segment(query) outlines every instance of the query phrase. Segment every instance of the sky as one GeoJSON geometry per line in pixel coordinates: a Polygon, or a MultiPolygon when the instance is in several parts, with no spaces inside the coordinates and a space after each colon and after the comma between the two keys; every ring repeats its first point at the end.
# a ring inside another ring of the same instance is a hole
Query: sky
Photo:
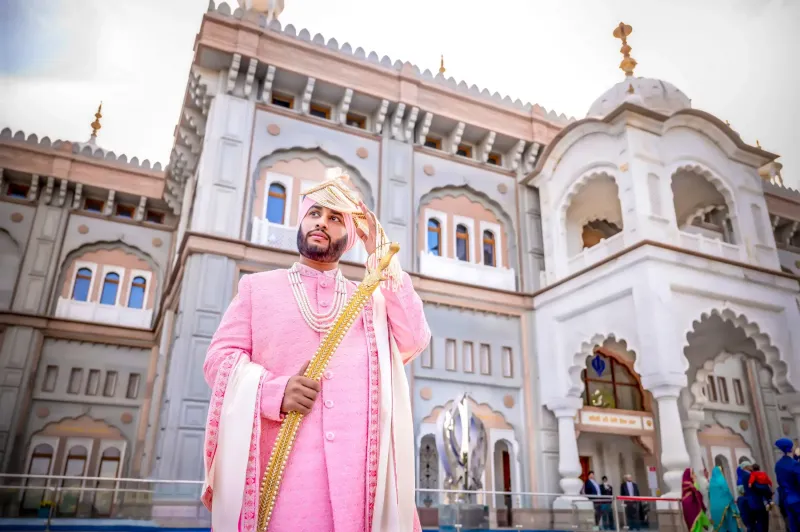
{"type": "MultiPolygon", "coordinates": [[[[621,20],[634,27],[628,43],[637,62],[636,75],[668,80],[692,98],[692,105],[728,121],[746,142],[781,155],[785,183],[800,188],[800,0],[458,0],[286,0],[281,22],[358,47],[436,71],[443,53],[448,77],[582,119],[595,99],[621,79],[619,42],[610,35],[621,20]]],[[[167,163],[189,71],[195,37],[208,4],[205,0],[0,0],[0,126],[44,136],[79,141],[88,140],[98,102],[103,101],[103,119],[98,144],[117,153],[167,163]]]]}

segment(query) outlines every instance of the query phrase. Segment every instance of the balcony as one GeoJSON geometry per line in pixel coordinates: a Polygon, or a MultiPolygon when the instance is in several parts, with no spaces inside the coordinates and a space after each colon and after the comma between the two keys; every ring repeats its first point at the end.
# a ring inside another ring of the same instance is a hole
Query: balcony
{"type": "Polygon", "coordinates": [[[590,266],[620,251],[624,248],[624,232],[620,232],[607,239],[602,240],[592,247],[585,249],[581,252],[568,260],[569,275],[590,266]]]}
{"type": "Polygon", "coordinates": [[[440,256],[421,251],[419,259],[420,274],[432,277],[482,286],[490,288],[512,291],[516,291],[516,275],[514,270],[509,268],[493,267],[440,256]]]}
{"type": "Polygon", "coordinates": [[[153,315],[153,309],[140,309],[80,301],[59,297],[56,309],[56,317],[74,320],[101,323],[119,326],[150,329],[153,315]]]}
{"type": "Polygon", "coordinates": [[[683,231],[679,231],[679,244],[682,248],[731,260],[741,260],[740,247],[736,245],[727,243],[717,238],[713,238],[697,233],[690,233],[683,231]]]}
{"type": "MultiPolygon", "coordinates": [[[[297,253],[297,227],[272,223],[265,219],[254,217],[251,236],[251,242],[255,244],[284,250],[297,253]]],[[[364,264],[367,259],[366,249],[362,245],[357,245],[342,256],[341,260],[358,264],[364,264]]]]}

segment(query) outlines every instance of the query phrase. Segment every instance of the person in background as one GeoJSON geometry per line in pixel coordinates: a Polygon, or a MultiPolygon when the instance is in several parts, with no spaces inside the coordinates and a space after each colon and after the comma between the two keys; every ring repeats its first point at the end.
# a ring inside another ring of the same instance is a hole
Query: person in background
{"type": "Polygon", "coordinates": [[[612,530],[614,527],[614,516],[613,499],[610,498],[613,496],[613,489],[608,481],[608,477],[604,475],[601,480],[600,490],[601,495],[609,497],[608,500],[604,498],[601,506],[602,524],[603,529],[608,530],[612,530]]]}
{"type": "Polygon", "coordinates": [[[769,528],[769,512],[775,504],[772,501],[773,492],[772,489],[772,481],[765,472],[761,471],[758,464],[753,464],[751,468],[751,472],[748,483],[749,485],[749,491],[746,495],[748,499],[748,507],[750,514],[753,532],[768,532],[769,528]]]}
{"type": "Polygon", "coordinates": [[[589,471],[587,475],[587,479],[584,486],[584,493],[594,503],[595,519],[595,526],[599,525],[601,517],[602,507],[602,503],[598,498],[601,494],[600,486],[596,481],[594,477],[594,471],[589,471]]]}
{"type": "MultiPolygon", "coordinates": [[[[638,501],[625,501],[624,505],[627,524],[630,530],[639,530],[641,527],[641,507],[642,503],[638,501]]],[[[620,495],[626,497],[640,497],[640,492],[637,483],[633,482],[631,474],[626,474],[620,488],[620,495]]]]}
{"type": "Polygon", "coordinates": [[[711,525],[703,499],[702,495],[695,485],[696,481],[694,473],[690,468],[684,470],[682,486],[682,497],[681,504],[683,512],[683,517],[690,532],[702,532],[711,525]]]}
{"type": "Polygon", "coordinates": [[[738,509],[722,471],[719,467],[715,467],[712,471],[709,488],[710,513],[714,528],[714,532],[740,532],[744,527],[738,509]]]}
{"type": "Polygon", "coordinates": [[[793,441],[787,438],[781,438],[775,442],[775,446],[785,455],[776,462],[775,473],[778,485],[778,497],[781,510],[789,532],[800,532],[800,463],[792,455],[793,441]]]}
{"type": "Polygon", "coordinates": [[[749,510],[748,499],[747,495],[750,491],[749,484],[749,480],[751,473],[752,463],[744,459],[737,469],[737,499],[736,501],[742,521],[747,530],[752,530],[753,526],[749,510]]]}

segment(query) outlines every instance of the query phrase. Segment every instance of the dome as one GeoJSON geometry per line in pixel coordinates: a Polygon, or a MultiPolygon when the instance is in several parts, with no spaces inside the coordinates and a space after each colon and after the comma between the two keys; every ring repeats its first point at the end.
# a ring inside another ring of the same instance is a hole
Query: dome
{"type": "Polygon", "coordinates": [[[594,102],[587,113],[587,117],[603,118],[623,103],[629,102],[668,116],[682,109],[691,108],[691,100],[679,89],[670,83],[656,79],[636,77],[627,77],[609,89],[594,102]]]}

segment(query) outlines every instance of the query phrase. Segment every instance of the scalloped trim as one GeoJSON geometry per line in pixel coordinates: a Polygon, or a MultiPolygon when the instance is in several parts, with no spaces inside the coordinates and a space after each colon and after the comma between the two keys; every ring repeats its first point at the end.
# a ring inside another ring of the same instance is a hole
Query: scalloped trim
{"type": "MultiPolygon", "coordinates": [[[[743,331],[746,337],[753,340],[757,348],[764,356],[763,360],[772,370],[772,383],[780,393],[794,393],[795,389],[788,380],[787,363],[781,359],[779,350],[773,345],[771,339],[767,333],[762,332],[758,324],[749,320],[744,313],[738,314],[731,309],[722,309],[714,308],[700,314],[700,318],[693,321],[690,329],[685,330],[684,337],[686,341],[684,349],[689,346],[691,341],[689,335],[696,331],[698,325],[712,316],[718,316],[725,322],[729,323],[743,331]]],[[[739,356],[726,353],[722,353],[710,361],[706,361],[698,371],[698,377],[703,372],[703,381],[709,375],[709,370],[713,371],[714,364],[725,361],[731,356],[739,356]],[[705,367],[710,363],[710,368],[705,367]]],[[[702,388],[697,389],[697,379],[690,387],[697,405],[697,392],[702,393],[702,388]]]]}
{"type": "Polygon", "coordinates": [[[633,353],[633,367],[637,378],[640,377],[639,364],[639,358],[636,356],[637,350],[631,347],[627,340],[613,333],[605,334],[597,333],[590,337],[590,339],[581,343],[581,347],[573,356],[568,372],[571,380],[569,392],[570,396],[579,397],[581,392],[584,388],[581,378],[581,371],[585,369],[586,361],[593,353],[595,347],[602,346],[608,339],[623,344],[627,349],[627,353],[633,353]]]}

